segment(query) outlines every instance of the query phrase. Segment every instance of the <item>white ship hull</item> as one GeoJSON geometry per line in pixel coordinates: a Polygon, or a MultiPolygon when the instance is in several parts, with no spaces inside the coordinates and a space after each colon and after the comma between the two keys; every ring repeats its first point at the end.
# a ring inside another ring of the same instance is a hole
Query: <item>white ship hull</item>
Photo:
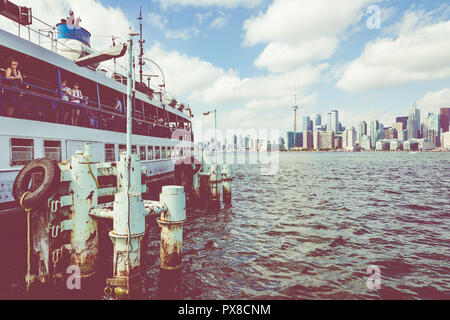
{"type": "MultiPolygon", "coordinates": [[[[33,146],[34,159],[45,157],[44,141],[60,141],[62,161],[68,159],[78,151],[83,151],[85,142],[92,142],[92,151],[94,155],[94,160],[98,162],[104,162],[106,159],[105,144],[114,144],[115,159],[119,159],[119,145],[125,145],[127,136],[123,133],[44,122],[20,119],[10,118],[0,116],[0,150],[2,150],[0,157],[0,204],[2,204],[14,201],[12,194],[12,189],[14,181],[18,173],[24,166],[12,166],[11,139],[29,139],[34,141],[33,146]]],[[[185,141],[178,141],[170,139],[137,135],[133,135],[132,139],[132,143],[136,148],[139,154],[140,147],[153,147],[154,151],[156,147],[170,149],[180,148],[191,149],[192,143],[185,141]]],[[[171,157],[166,159],[142,160],[142,164],[147,168],[147,175],[149,179],[173,172],[176,159],[171,153],[171,157]]]]}

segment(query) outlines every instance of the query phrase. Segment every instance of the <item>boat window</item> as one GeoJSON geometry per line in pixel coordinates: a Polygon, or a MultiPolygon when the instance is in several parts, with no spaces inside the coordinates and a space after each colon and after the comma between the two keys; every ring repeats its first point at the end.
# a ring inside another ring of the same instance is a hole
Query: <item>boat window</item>
{"type": "Polygon", "coordinates": [[[21,139],[11,138],[11,166],[18,166],[25,165],[31,162],[34,158],[34,139],[21,139]]]}
{"type": "Polygon", "coordinates": [[[171,147],[167,147],[167,158],[170,159],[171,157],[171,147]]]}
{"type": "Polygon", "coordinates": [[[105,144],[105,161],[108,162],[114,162],[115,160],[115,145],[113,144],[105,144]]]}
{"type": "Polygon", "coordinates": [[[153,146],[148,146],[148,160],[152,160],[154,159],[153,150],[153,146]]]}
{"type": "Polygon", "coordinates": [[[61,162],[61,142],[59,141],[44,141],[44,157],[53,160],[57,160],[55,161],[61,162]]]}
{"type": "Polygon", "coordinates": [[[146,160],[146,147],[144,146],[140,146],[140,158],[141,162],[142,160],[146,160]]]}
{"type": "Polygon", "coordinates": [[[157,107],[155,106],[144,102],[144,108],[145,116],[147,120],[154,123],[157,122],[157,107]]]}
{"type": "Polygon", "coordinates": [[[135,155],[139,154],[137,152],[137,146],[136,145],[132,145],[131,149],[131,153],[133,154],[137,154],[135,155]]]}
{"type": "Polygon", "coordinates": [[[121,144],[120,146],[119,144],[119,157],[124,153],[126,152],[126,145],[121,144]]]}
{"type": "Polygon", "coordinates": [[[166,147],[163,146],[162,148],[161,155],[161,159],[166,159],[166,147]]]}
{"type": "Polygon", "coordinates": [[[175,147],[170,148],[172,149],[172,158],[176,158],[175,147]]]}
{"type": "Polygon", "coordinates": [[[161,147],[157,146],[155,148],[155,159],[158,160],[161,158],[160,152],[160,148],[161,147]]]}

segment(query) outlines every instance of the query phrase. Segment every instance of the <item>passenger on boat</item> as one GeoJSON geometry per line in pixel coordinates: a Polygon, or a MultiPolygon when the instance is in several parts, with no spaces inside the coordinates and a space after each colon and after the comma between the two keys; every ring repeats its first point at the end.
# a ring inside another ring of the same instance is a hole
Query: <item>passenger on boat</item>
{"type": "Polygon", "coordinates": [[[62,85],[62,92],[63,92],[62,96],[62,100],[67,101],[71,100],[69,99],[72,94],[72,91],[68,85],[68,84],[67,80],[63,80],[62,85]]]}
{"type": "MultiPolygon", "coordinates": [[[[78,82],[76,82],[72,90],[72,95],[70,100],[73,104],[74,103],[80,104],[83,97],[82,91],[80,90],[80,86],[78,82]]],[[[77,126],[79,121],[80,113],[80,108],[74,108],[72,112],[72,125],[73,125],[77,126]]]]}
{"type": "Polygon", "coordinates": [[[114,107],[117,111],[118,109],[118,112],[122,113],[123,112],[123,108],[122,103],[119,98],[120,97],[116,97],[115,99],[115,103],[114,107]]]}
{"type": "MultiPolygon", "coordinates": [[[[68,86],[68,82],[67,80],[63,80],[62,83],[62,100],[65,101],[69,102],[72,95],[72,91],[70,87],[68,86]]],[[[72,112],[68,110],[65,110],[64,113],[64,123],[67,124],[67,121],[72,112]]]]}
{"type": "MultiPolygon", "coordinates": [[[[10,86],[16,89],[19,89],[19,85],[23,80],[22,73],[18,68],[19,64],[16,59],[11,59],[10,67],[6,68],[5,76],[8,81],[10,86]]],[[[7,101],[6,116],[11,117],[13,116],[15,107],[20,101],[20,91],[15,91],[10,90],[7,95],[7,101]]]]}

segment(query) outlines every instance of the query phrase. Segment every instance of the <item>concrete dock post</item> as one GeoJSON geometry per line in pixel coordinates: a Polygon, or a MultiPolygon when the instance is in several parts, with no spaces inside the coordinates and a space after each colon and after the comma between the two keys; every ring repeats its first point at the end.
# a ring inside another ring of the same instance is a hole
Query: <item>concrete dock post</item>
{"type": "Polygon", "coordinates": [[[161,229],[160,262],[161,269],[168,270],[179,270],[182,266],[182,253],[183,227],[186,217],[186,202],[185,193],[183,187],[177,186],[164,186],[160,195],[160,202],[166,204],[168,210],[161,213],[160,219],[156,220],[161,229]]]}
{"type": "Polygon", "coordinates": [[[201,186],[200,175],[200,170],[196,170],[198,169],[202,169],[197,167],[201,166],[200,167],[202,166],[194,161],[193,165],[194,167],[194,172],[197,171],[193,176],[193,186],[195,201],[195,203],[198,203],[198,201],[200,198],[200,190],[201,186]]]}
{"type": "Polygon", "coordinates": [[[72,247],[71,264],[79,266],[82,278],[86,278],[94,275],[95,271],[98,253],[98,229],[97,222],[89,214],[91,209],[97,206],[97,164],[92,162],[91,145],[86,143],[85,152],[77,152],[73,157],[70,165],[72,180],[69,187],[69,191],[73,194],[72,221],[71,241],[72,247]]]}
{"type": "Polygon", "coordinates": [[[222,166],[222,173],[223,193],[223,201],[225,205],[230,206],[231,206],[232,186],[232,179],[233,181],[232,174],[232,170],[230,165],[224,164],[222,166]]]}
{"type": "Polygon", "coordinates": [[[220,190],[221,176],[221,172],[220,167],[215,163],[210,166],[209,176],[210,175],[209,184],[210,182],[211,196],[211,201],[213,205],[218,206],[220,205],[220,190]]]}
{"type": "Polygon", "coordinates": [[[109,234],[114,246],[113,271],[113,280],[110,280],[110,284],[115,287],[115,294],[118,299],[133,296],[140,286],[140,282],[138,278],[140,274],[141,242],[145,233],[145,216],[146,214],[141,196],[141,176],[142,170],[135,154],[128,156],[123,154],[117,166],[117,178],[118,192],[115,196],[113,215],[113,229],[109,234]],[[130,184],[128,184],[127,175],[128,169],[130,173],[130,184]]]}

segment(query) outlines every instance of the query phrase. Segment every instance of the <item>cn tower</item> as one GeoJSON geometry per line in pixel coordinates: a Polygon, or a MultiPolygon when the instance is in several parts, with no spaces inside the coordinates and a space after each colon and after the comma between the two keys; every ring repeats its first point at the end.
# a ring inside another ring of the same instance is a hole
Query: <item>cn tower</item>
{"type": "Polygon", "coordinates": [[[294,104],[292,108],[294,111],[294,133],[298,132],[297,131],[297,120],[296,115],[298,108],[297,104],[296,103],[296,92],[294,89],[294,104]]]}

